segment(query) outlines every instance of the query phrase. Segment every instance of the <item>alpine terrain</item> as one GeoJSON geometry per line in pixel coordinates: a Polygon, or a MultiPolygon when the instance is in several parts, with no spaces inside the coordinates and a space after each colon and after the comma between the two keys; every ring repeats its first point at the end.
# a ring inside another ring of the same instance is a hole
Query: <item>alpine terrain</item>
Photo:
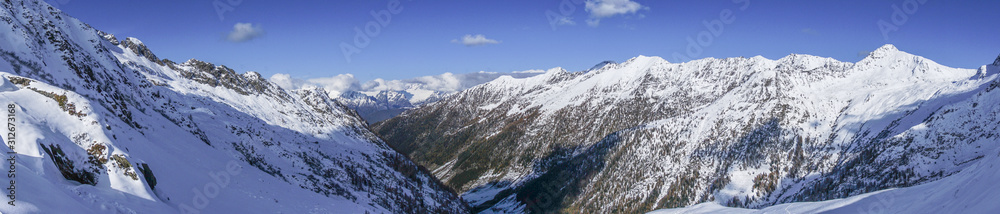
{"type": "Polygon", "coordinates": [[[0,207],[2,213],[464,213],[470,209],[455,193],[405,156],[394,151],[368,129],[367,122],[319,88],[283,89],[254,72],[238,73],[227,67],[193,59],[182,62],[160,59],[137,38],[119,39],[115,36],[99,31],[40,0],[4,0],[0,6],[0,103],[7,107],[8,131],[3,134],[11,178],[7,205],[0,207]]]}
{"type": "MultiPolygon", "coordinates": [[[[1000,100],[1000,59],[976,69],[951,68],[885,44],[855,63],[795,53],[776,60],[760,56],[671,62],[658,57],[638,56],[622,62],[604,61],[585,71],[569,71],[562,68],[505,73],[487,72],[431,76],[389,81],[378,79],[361,85],[353,78],[323,87],[324,80],[297,80],[286,74],[265,78],[257,72],[238,73],[229,67],[195,59],[181,62],[160,58],[139,39],[102,32],[40,0],[0,0],[0,106],[6,107],[7,129],[0,132],[8,180],[0,213],[704,213],[728,212],[735,213],[1000,213],[1000,184],[1000,100]]],[[[614,16],[642,17],[651,9],[636,2],[602,0],[583,3],[588,28],[614,16]]],[[[416,10],[403,15],[411,19],[388,26],[388,18],[404,8],[391,0],[385,10],[364,11],[367,26],[385,27],[387,35],[422,18],[416,10]]],[[[502,44],[481,34],[470,34],[450,42],[454,51],[502,44]]],[[[263,32],[250,23],[237,23],[228,41],[252,39],[263,32]]],[[[466,70],[466,57],[441,67],[466,70]]],[[[532,38],[498,38],[509,42],[548,42],[532,38]]],[[[569,16],[551,25],[574,25],[569,16]]]]}
{"type": "Polygon", "coordinates": [[[447,96],[483,83],[491,81],[502,76],[508,76],[514,78],[524,78],[542,74],[545,72],[538,70],[507,73],[489,72],[482,71],[477,73],[457,74],[446,73],[436,76],[428,76],[403,80],[392,80],[388,81],[379,79],[361,84],[358,88],[342,92],[334,90],[327,91],[339,101],[351,109],[356,110],[363,119],[370,123],[379,122],[396,116],[406,110],[413,109],[425,104],[436,102],[447,96]]]}
{"type": "Polygon", "coordinates": [[[374,125],[373,130],[394,148],[429,169],[449,187],[459,191],[475,212],[494,213],[640,213],[659,209],[698,206],[675,211],[813,212],[839,209],[852,214],[876,205],[889,210],[961,212],[999,211],[1000,207],[986,200],[1000,197],[995,183],[1000,145],[1000,84],[997,64],[971,69],[949,68],[886,44],[854,64],[816,56],[794,54],[775,60],[762,57],[717,59],[710,58],[675,64],[657,57],[639,56],[621,63],[604,63],[600,68],[575,73],[557,67],[541,75],[523,79],[501,78],[455,94],[374,125]],[[950,199],[965,192],[977,200],[950,199]],[[788,203],[834,200],[840,200],[808,204],[788,203]]]}

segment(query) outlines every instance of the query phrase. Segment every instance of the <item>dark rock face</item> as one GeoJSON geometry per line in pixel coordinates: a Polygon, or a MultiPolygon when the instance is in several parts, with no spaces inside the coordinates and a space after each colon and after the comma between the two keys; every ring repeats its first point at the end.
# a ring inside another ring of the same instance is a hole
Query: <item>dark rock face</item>
{"type": "Polygon", "coordinates": [[[140,56],[142,56],[152,62],[160,62],[159,58],[142,43],[137,39],[131,37],[119,42],[124,48],[130,50],[140,56]]]}
{"type": "Polygon", "coordinates": [[[74,160],[68,158],[59,145],[43,145],[42,147],[44,151],[51,159],[53,161],[60,172],[67,180],[75,181],[83,184],[92,185],[92,186],[97,184],[97,177],[101,172],[101,168],[93,164],[80,166],[75,164],[74,160]]]}
{"type": "Polygon", "coordinates": [[[120,42],[115,36],[116,35],[111,34],[101,31],[97,31],[98,35],[100,36],[112,44],[117,46],[118,44],[119,46],[120,42]]]}
{"type": "Polygon", "coordinates": [[[250,72],[243,74],[238,74],[233,70],[223,65],[217,66],[211,63],[201,61],[193,59],[179,65],[181,66],[190,66],[192,69],[179,69],[183,77],[214,87],[219,86],[234,90],[238,93],[245,95],[252,94],[265,94],[278,97],[286,97],[290,96],[281,89],[267,80],[263,78],[256,72],[250,72]]]}

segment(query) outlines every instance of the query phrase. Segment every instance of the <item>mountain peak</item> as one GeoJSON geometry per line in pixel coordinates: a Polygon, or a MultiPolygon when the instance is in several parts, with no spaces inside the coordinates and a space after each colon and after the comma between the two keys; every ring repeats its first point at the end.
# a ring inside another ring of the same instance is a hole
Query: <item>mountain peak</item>
{"type": "MultiPolygon", "coordinates": [[[[132,37],[128,37],[119,43],[124,46],[123,47],[130,50],[137,55],[142,56],[153,62],[160,63],[159,58],[150,50],[148,48],[143,42],[136,38],[132,37]]],[[[105,38],[111,40],[106,35],[105,38]]],[[[114,38],[112,34],[110,38],[114,38]]],[[[111,34],[106,34],[109,35],[111,34]]]]}
{"type": "Polygon", "coordinates": [[[127,41],[134,44],[139,45],[145,46],[143,42],[137,38],[133,37],[127,37],[126,40],[127,41]]]}
{"type": "Polygon", "coordinates": [[[640,55],[638,56],[630,59],[620,64],[627,64],[635,62],[659,62],[670,63],[667,60],[657,56],[650,56],[640,55]]]}
{"type": "Polygon", "coordinates": [[[119,40],[115,37],[115,35],[102,31],[100,31],[98,30],[97,32],[99,36],[100,36],[114,45],[118,45],[120,44],[119,40]]]}
{"type": "Polygon", "coordinates": [[[895,46],[891,44],[885,44],[877,49],[871,52],[870,51],[869,57],[872,56],[885,56],[896,53],[900,53],[903,51],[901,51],[895,46]]]}
{"type": "Polygon", "coordinates": [[[899,50],[897,47],[892,44],[886,44],[882,46],[874,51],[875,52],[898,52],[899,50]]]}
{"type": "Polygon", "coordinates": [[[905,52],[900,50],[895,46],[891,44],[886,44],[871,52],[861,61],[875,60],[879,59],[888,58],[892,56],[903,57],[916,57],[916,56],[905,52]]]}

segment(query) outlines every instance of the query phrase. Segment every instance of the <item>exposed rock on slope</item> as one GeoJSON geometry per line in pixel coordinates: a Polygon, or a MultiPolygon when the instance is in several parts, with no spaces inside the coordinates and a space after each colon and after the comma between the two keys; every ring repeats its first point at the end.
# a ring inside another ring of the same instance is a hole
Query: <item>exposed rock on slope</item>
{"type": "Polygon", "coordinates": [[[350,110],[316,87],[285,91],[252,72],[240,74],[224,66],[193,60],[180,64],[158,59],[139,39],[131,38],[119,41],[112,35],[100,32],[39,0],[8,0],[0,3],[0,76],[3,80],[0,92],[0,103],[14,105],[17,133],[16,144],[0,152],[17,152],[17,206],[0,206],[2,213],[165,213],[280,212],[303,213],[464,213],[468,208],[456,195],[421,168],[394,151],[368,130],[366,123],[350,110]]]}
{"type": "Polygon", "coordinates": [[[657,57],[640,57],[587,72],[568,72],[556,68],[543,75],[525,79],[500,78],[374,125],[373,129],[395,149],[410,156],[464,196],[479,211],[550,212],[644,212],[659,208],[681,207],[707,201],[735,207],[761,207],[779,203],[840,198],[888,188],[909,186],[939,179],[958,172],[1000,143],[1000,135],[996,135],[999,108],[996,98],[996,67],[983,67],[978,70],[947,68],[927,59],[897,50],[893,45],[885,45],[857,63],[840,62],[829,58],[793,54],[775,61],[761,57],[697,60],[685,63],[670,63],[657,57]]]}

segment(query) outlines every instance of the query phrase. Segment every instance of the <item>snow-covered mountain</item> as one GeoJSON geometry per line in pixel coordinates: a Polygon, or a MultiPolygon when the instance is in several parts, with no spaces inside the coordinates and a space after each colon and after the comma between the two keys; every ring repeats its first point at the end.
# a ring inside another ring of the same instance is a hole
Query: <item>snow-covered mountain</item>
{"type": "Polygon", "coordinates": [[[7,0],[0,3],[0,100],[8,109],[8,131],[2,135],[8,146],[2,149],[12,174],[9,205],[0,205],[1,213],[412,213],[464,213],[469,209],[461,199],[422,168],[389,147],[369,130],[365,122],[321,88],[314,87],[286,90],[252,72],[239,74],[227,67],[193,59],[181,63],[159,58],[137,38],[118,40],[115,36],[98,31],[39,0],[7,0]]]}
{"type": "Polygon", "coordinates": [[[396,116],[406,110],[412,109],[422,105],[435,102],[447,96],[472,87],[506,76],[517,79],[531,77],[545,73],[539,70],[524,71],[503,73],[495,72],[482,72],[459,74],[447,73],[440,75],[401,80],[388,80],[378,79],[361,84],[357,89],[341,92],[331,91],[331,94],[339,93],[338,100],[350,108],[356,110],[361,117],[370,123],[379,122],[396,116]]]}
{"type": "Polygon", "coordinates": [[[437,101],[447,96],[483,83],[489,82],[502,76],[509,76],[513,78],[524,78],[539,75],[545,72],[540,70],[530,70],[526,71],[506,72],[489,72],[483,71],[472,73],[454,74],[450,73],[399,80],[386,80],[381,78],[361,83],[351,74],[342,74],[331,77],[307,79],[295,79],[286,74],[276,74],[269,79],[282,87],[288,89],[297,89],[305,87],[317,87],[325,89],[329,95],[350,108],[357,111],[360,116],[370,123],[378,122],[395,116],[406,110],[437,101]]]}
{"type": "MultiPolygon", "coordinates": [[[[998,67],[992,64],[976,69],[949,68],[886,44],[855,64],[827,58],[795,54],[774,61],[763,57],[718,59],[710,58],[675,64],[657,57],[642,56],[583,72],[568,72],[558,67],[538,76],[522,79],[502,78],[469,89],[374,125],[372,129],[393,147],[433,171],[434,175],[456,190],[479,212],[549,212],[553,211],[593,213],[616,212],[632,213],[687,206],[705,202],[732,207],[761,208],[783,203],[828,200],[952,179],[952,175],[971,174],[993,164],[984,162],[1000,148],[999,122],[1000,106],[998,67]]],[[[977,203],[973,201],[950,201],[946,203],[977,203]]]]}
{"type": "MultiPolygon", "coordinates": [[[[357,89],[340,92],[330,88],[332,94],[340,94],[338,100],[358,112],[360,116],[370,123],[376,123],[396,116],[407,110],[413,109],[425,104],[436,102],[448,96],[484,83],[489,82],[501,77],[506,77],[516,79],[521,79],[544,74],[545,70],[528,70],[526,71],[504,72],[488,72],[482,71],[474,73],[456,74],[446,73],[441,75],[429,76],[403,80],[388,80],[378,79],[361,84],[357,89]]],[[[596,70],[610,64],[618,64],[614,61],[608,60],[597,64],[592,68],[584,71],[596,70]]]]}
{"type": "MultiPolygon", "coordinates": [[[[384,120],[395,116],[406,110],[411,109],[418,105],[411,103],[404,92],[394,91],[380,91],[373,95],[368,94],[355,91],[349,91],[341,94],[338,99],[342,103],[355,111],[370,124],[384,120]]],[[[434,98],[432,102],[440,98],[434,98]]]]}
{"type": "Polygon", "coordinates": [[[370,124],[394,117],[406,110],[411,109],[424,104],[435,102],[450,94],[455,93],[455,91],[440,91],[425,89],[422,84],[411,84],[409,88],[402,90],[387,89],[383,90],[371,89],[364,91],[356,91],[352,90],[341,93],[336,99],[349,108],[354,110],[366,121],[370,124]]]}

